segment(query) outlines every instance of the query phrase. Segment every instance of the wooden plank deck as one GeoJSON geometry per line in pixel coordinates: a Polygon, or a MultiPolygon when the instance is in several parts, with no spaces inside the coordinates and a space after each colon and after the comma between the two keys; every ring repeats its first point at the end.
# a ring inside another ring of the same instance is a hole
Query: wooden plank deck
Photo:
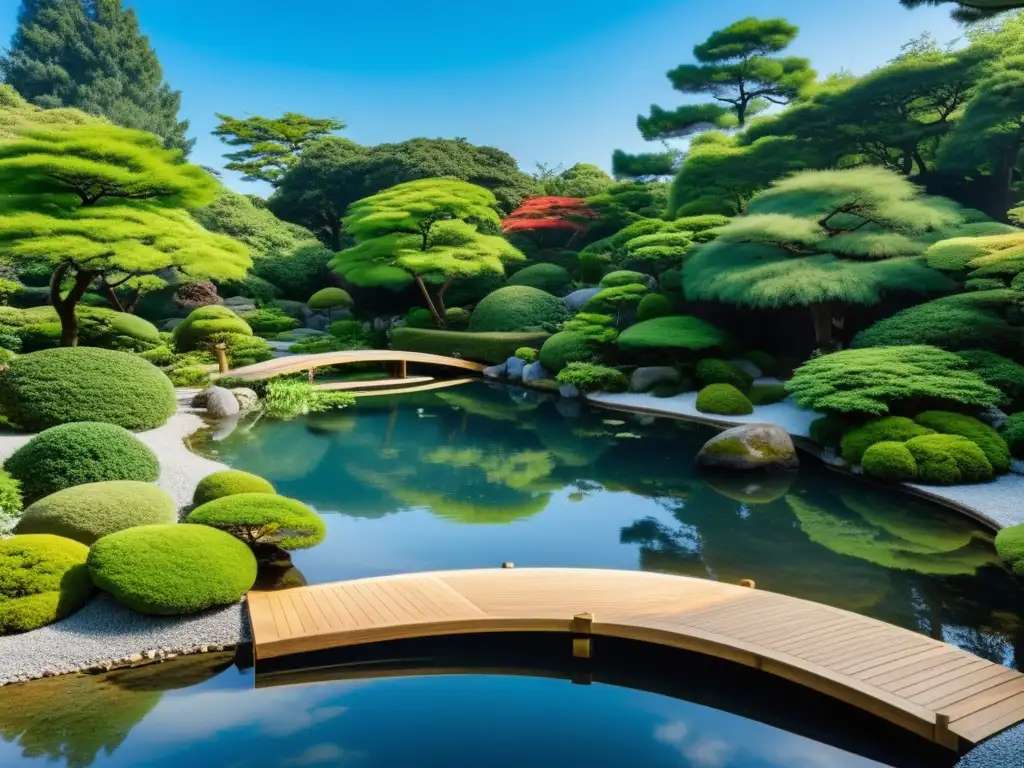
{"type": "Polygon", "coordinates": [[[1024,675],[925,636],[857,614],[779,594],[698,579],[634,571],[538,568],[534,569],[496,569],[409,574],[317,585],[272,592],[251,591],[248,600],[255,661],[336,647],[418,637],[502,631],[560,631],[632,639],[698,652],[750,666],[805,686],[867,711],[954,750],[977,743],[1024,719],[1024,675]]]}
{"type": "Polygon", "coordinates": [[[376,362],[383,363],[418,363],[457,368],[481,373],[487,367],[480,363],[462,359],[430,354],[399,350],[349,350],[315,354],[295,355],[274,359],[229,371],[226,376],[248,380],[259,380],[283,374],[312,370],[319,367],[356,363],[376,362]]]}

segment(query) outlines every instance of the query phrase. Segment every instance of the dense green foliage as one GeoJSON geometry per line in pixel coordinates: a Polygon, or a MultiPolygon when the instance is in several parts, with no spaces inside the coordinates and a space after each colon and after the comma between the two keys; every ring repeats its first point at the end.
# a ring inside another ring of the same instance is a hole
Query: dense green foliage
{"type": "Polygon", "coordinates": [[[597,355],[598,343],[582,332],[571,330],[565,330],[557,333],[545,340],[539,351],[539,360],[545,369],[556,374],[560,372],[569,364],[575,362],[593,362],[597,355]]]}
{"type": "Polygon", "coordinates": [[[753,406],[749,399],[738,389],[731,384],[723,383],[707,385],[698,392],[696,403],[697,410],[703,413],[726,415],[746,415],[753,412],[753,406]]]}
{"type": "Polygon", "coordinates": [[[777,403],[786,399],[788,394],[783,383],[775,383],[767,382],[765,383],[754,383],[750,388],[747,394],[753,405],[765,405],[777,403]]]}
{"type": "Polygon", "coordinates": [[[205,525],[224,530],[252,547],[261,544],[271,544],[286,550],[308,548],[319,544],[326,534],[326,527],[321,517],[307,506],[297,500],[262,492],[233,494],[204,503],[189,514],[186,522],[205,525]]]}
{"type": "Polygon", "coordinates": [[[915,422],[940,434],[958,435],[969,439],[981,448],[996,474],[1008,472],[1010,465],[1010,452],[1006,442],[992,427],[971,416],[959,413],[944,411],[926,411],[915,416],[915,422]]]}
{"type": "Polygon", "coordinates": [[[539,354],[539,350],[532,347],[521,347],[515,350],[515,357],[528,364],[537,361],[539,354]]]}
{"type": "Polygon", "coordinates": [[[649,292],[647,286],[637,283],[609,287],[603,288],[586,302],[582,309],[587,313],[606,314],[614,316],[616,327],[621,324],[624,313],[628,316],[634,313],[643,297],[649,292]]]}
{"type": "Polygon", "coordinates": [[[841,446],[842,457],[852,464],[859,464],[868,448],[877,443],[884,442],[905,442],[910,439],[935,432],[926,425],[922,425],[909,418],[898,416],[887,416],[879,418],[872,419],[850,430],[842,437],[841,446]]]}
{"type": "Polygon", "coordinates": [[[306,304],[312,309],[323,309],[348,308],[352,307],[354,302],[348,292],[343,289],[337,287],[331,286],[319,290],[310,296],[306,304]]]}
{"type": "Polygon", "coordinates": [[[249,326],[253,333],[266,336],[270,336],[300,327],[300,321],[287,315],[280,309],[276,307],[265,307],[245,314],[242,318],[249,326]]]}
{"type": "Polygon", "coordinates": [[[1000,392],[966,369],[965,362],[952,353],[928,346],[903,346],[846,350],[814,358],[797,369],[786,388],[801,407],[823,411],[884,415],[893,409],[953,406],[983,408],[998,404],[1004,399],[1000,392]]]}
{"type": "Polygon", "coordinates": [[[85,421],[104,422],[135,430],[155,428],[162,425],[177,410],[173,386],[163,373],[146,361],[127,353],[91,348],[61,348],[42,351],[16,357],[0,375],[0,410],[13,423],[26,430],[36,431],[67,422],[85,421]]]}
{"type": "Polygon", "coordinates": [[[602,289],[607,288],[612,288],[645,283],[647,276],[639,272],[628,270],[617,270],[604,275],[599,284],[602,289]]]}
{"type": "Polygon", "coordinates": [[[272,494],[276,493],[272,484],[263,478],[250,473],[238,470],[223,470],[207,475],[198,483],[193,496],[193,503],[198,506],[223,497],[238,494],[265,493],[272,494]]]}
{"type": "Polygon", "coordinates": [[[988,384],[997,387],[1012,402],[1024,396],[1024,366],[999,354],[983,350],[975,349],[959,352],[957,356],[966,361],[968,368],[988,384]]]}
{"type": "Polygon", "coordinates": [[[25,510],[15,531],[19,534],[51,534],[68,538],[89,545],[105,535],[136,526],[155,524],[169,524],[177,522],[177,508],[175,502],[166,492],[154,485],[136,481],[120,480],[83,484],[63,489],[36,501],[25,510]]]}
{"type": "Polygon", "coordinates": [[[563,300],[542,290],[524,285],[510,285],[491,293],[478,304],[471,316],[469,328],[471,332],[494,332],[553,331],[571,315],[563,300]]]}
{"type": "Polygon", "coordinates": [[[881,441],[871,445],[864,451],[861,462],[865,474],[875,479],[890,482],[902,482],[914,480],[917,476],[917,464],[912,453],[903,442],[887,441],[881,441]]]}
{"type": "Polygon", "coordinates": [[[80,422],[54,426],[41,432],[12,454],[2,466],[9,474],[20,482],[25,502],[30,504],[57,491],[79,485],[114,480],[134,480],[142,482],[153,482],[158,478],[159,464],[153,452],[124,428],[112,424],[80,422]]]}
{"type": "Polygon", "coordinates": [[[509,280],[509,285],[520,285],[535,288],[551,294],[559,295],[563,293],[569,285],[571,281],[569,273],[565,268],[555,264],[541,263],[528,266],[516,272],[509,280]]]}
{"type": "Polygon", "coordinates": [[[78,542],[58,536],[40,534],[16,536],[0,541],[0,635],[28,631],[64,618],[82,607],[92,595],[92,584],[85,564],[89,549],[78,542]]]}
{"type": "Polygon", "coordinates": [[[834,414],[827,414],[812,421],[809,427],[809,437],[820,446],[835,449],[840,449],[843,436],[848,428],[846,421],[842,418],[834,414]]]}
{"type": "Polygon", "coordinates": [[[583,392],[601,391],[606,392],[622,392],[628,388],[628,379],[624,373],[608,366],[585,362],[569,362],[557,373],[556,380],[559,384],[571,385],[576,387],[583,392]]]}
{"type": "Polygon", "coordinates": [[[0,469],[0,534],[6,533],[14,524],[23,508],[23,502],[20,483],[4,470],[0,469]]]}
{"type": "Polygon", "coordinates": [[[497,364],[503,362],[522,346],[540,346],[548,336],[547,332],[495,332],[491,333],[442,331],[430,329],[397,328],[392,331],[391,344],[392,349],[420,352],[460,358],[491,364],[497,364]]]}
{"type": "Polygon", "coordinates": [[[312,118],[298,113],[286,112],[282,117],[276,118],[253,116],[241,119],[222,114],[217,115],[219,123],[212,133],[229,145],[243,148],[225,155],[229,162],[224,165],[226,169],[240,172],[246,181],[266,181],[273,185],[279,183],[288,169],[296,163],[302,150],[308,143],[327,136],[345,127],[344,122],[330,118],[312,118]]]}
{"type": "Polygon", "coordinates": [[[904,444],[913,456],[917,465],[919,482],[927,484],[950,485],[965,483],[982,482],[992,479],[993,469],[981,448],[971,440],[957,435],[932,434],[913,438],[904,444]]]}
{"type": "Polygon", "coordinates": [[[696,377],[701,386],[719,383],[730,384],[742,391],[748,391],[753,383],[753,377],[729,361],[713,358],[707,358],[698,362],[696,369],[696,377]]]}
{"type": "Polygon", "coordinates": [[[173,330],[173,338],[176,352],[193,352],[208,343],[212,336],[223,333],[250,336],[254,333],[248,323],[227,307],[213,305],[196,308],[179,324],[173,330]]]}
{"type": "Polygon", "coordinates": [[[330,391],[318,389],[310,381],[278,377],[266,384],[262,404],[264,415],[271,419],[289,420],[303,415],[345,408],[354,404],[355,398],[351,393],[340,391],[330,391]]]}
{"type": "Polygon", "coordinates": [[[1000,529],[995,538],[996,550],[1000,557],[1009,564],[1018,574],[1024,574],[1024,523],[1000,529]]]}
{"type": "Polygon", "coordinates": [[[636,319],[640,322],[666,316],[671,314],[672,310],[671,302],[665,295],[656,293],[644,295],[637,306],[636,315],[636,319]]]}
{"type": "Polygon", "coordinates": [[[1011,452],[1014,457],[1024,459],[1024,412],[1018,412],[1010,415],[1007,420],[1000,429],[999,433],[1007,444],[1011,452]]]}
{"type": "Polygon", "coordinates": [[[733,340],[727,333],[704,321],[692,316],[672,316],[653,319],[638,323],[628,328],[618,336],[618,346],[623,352],[636,353],[657,350],[695,352],[718,349],[725,349],[732,346],[733,340]]]}
{"type": "Polygon", "coordinates": [[[237,602],[255,582],[257,563],[249,547],[228,534],[207,526],[174,524],[142,526],[121,531],[100,539],[89,550],[87,563],[93,583],[128,607],[145,614],[164,615],[190,614],[213,607],[237,602]]]}

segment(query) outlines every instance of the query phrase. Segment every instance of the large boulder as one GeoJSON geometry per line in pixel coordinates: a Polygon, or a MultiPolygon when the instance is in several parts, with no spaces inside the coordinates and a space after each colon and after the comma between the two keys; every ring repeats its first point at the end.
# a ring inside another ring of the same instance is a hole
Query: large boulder
{"type": "Polygon", "coordinates": [[[249,388],[242,387],[238,387],[230,390],[236,398],[241,411],[248,411],[255,407],[259,401],[259,396],[255,391],[249,388]]]}
{"type": "Polygon", "coordinates": [[[668,383],[675,384],[679,382],[680,378],[679,372],[672,366],[650,366],[636,368],[631,374],[629,388],[631,392],[646,392],[656,385],[662,383],[668,383]]]}
{"type": "Polygon", "coordinates": [[[554,378],[552,374],[546,370],[540,362],[536,362],[525,365],[522,371],[522,381],[525,385],[536,381],[554,378]]]}
{"type": "Polygon", "coordinates": [[[585,304],[599,292],[599,288],[595,287],[593,288],[585,288],[577,290],[565,296],[563,300],[566,306],[574,312],[579,312],[585,304]]]}
{"type": "Polygon", "coordinates": [[[785,471],[797,469],[799,462],[794,445],[788,433],[779,426],[772,424],[746,424],[726,430],[707,441],[697,454],[696,461],[699,467],[734,470],[785,471]]]}
{"type": "Polygon", "coordinates": [[[506,369],[506,374],[509,380],[516,382],[522,381],[523,371],[526,364],[523,360],[514,356],[508,358],[505,363],[506,369]]]}
{"type": "Polygon", "coordinates": [[[205,407],[209,415],[214,418],[219,419],[230,417],[238,414],[240,410],[239,403],[234,394],[228,389],[221,387],[214,386],[205,390],[205,407]]]}

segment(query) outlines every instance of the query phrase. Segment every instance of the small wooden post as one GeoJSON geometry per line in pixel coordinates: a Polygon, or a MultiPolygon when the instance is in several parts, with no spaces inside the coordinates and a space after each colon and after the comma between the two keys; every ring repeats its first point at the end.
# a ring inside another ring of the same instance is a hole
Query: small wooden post
{"type": "Polygon", "coordinates": [[[572,621],[573,643],[573,657],[589,659],[591,656],[591,635],[594,616],[591,612],[575,614],[572,621]]]}
{"type": "Polygon", "coordinates": [[[307,372],[307,379],[309,384],[312,385],[314,382],[314,369],[312,365],[307,372]]]}
{"type": "Polygon", "coordinates": [[[958,752],[960,748],[959,737],[949,729],[950,719],[948,714],[938,713],[936,715],[934,741],[942,746],[946,747],[958,752]]]}
{"type": "Polygon", "coordinates": [[[512,569],[515,567],[514,562],[508,561],[504,561],[501,565],[502,570],[503,569],[512,569]]]}
{"type": "Polygon", "coordinates": [[[214,348],[220,374],[223,375],[228,372],[227,347],[224,343],[217,343],[214,348]]]}
{"type": "Polygon", "coordinates": [[[407,378],[407,361],[403,359],[396,362],[396,378],[404,379],[407,378]]]}
{"type": "Polygon", "coordinates": [[[739,586],[754,589],[756,589],[756,584],[754,580],[750,579],[742,579],[739,586]]]}

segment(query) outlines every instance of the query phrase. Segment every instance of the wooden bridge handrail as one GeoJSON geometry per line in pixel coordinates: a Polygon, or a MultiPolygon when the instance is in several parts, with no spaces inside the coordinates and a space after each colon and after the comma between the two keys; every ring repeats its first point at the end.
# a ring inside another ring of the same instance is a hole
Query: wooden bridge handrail
{"type": "Polygon", "coordinates": [[[401,350],[345,350],[315,354],[293,355],[274,359],[228,371],[227,376],[247,380],[258,380],[284,374],[310,370],[315,368],[333,365],[368,362],[409,362],[443,366],[481,372],[487,367],[483,364],[458,358],[401,350]]]}

